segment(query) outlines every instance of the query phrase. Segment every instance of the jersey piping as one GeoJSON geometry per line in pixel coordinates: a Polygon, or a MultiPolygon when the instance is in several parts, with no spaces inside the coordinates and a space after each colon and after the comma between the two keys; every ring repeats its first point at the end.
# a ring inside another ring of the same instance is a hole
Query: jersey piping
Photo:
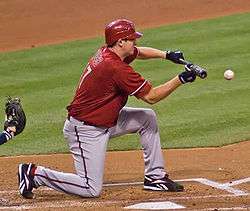
{"type": "Polygon", "coordinates": [[[131,96],[137,93],[147,82],[147,80],[145,80],[142,84],[142,85],[138,87],[135,91],[130,94],[130,96],[131,96]]]}

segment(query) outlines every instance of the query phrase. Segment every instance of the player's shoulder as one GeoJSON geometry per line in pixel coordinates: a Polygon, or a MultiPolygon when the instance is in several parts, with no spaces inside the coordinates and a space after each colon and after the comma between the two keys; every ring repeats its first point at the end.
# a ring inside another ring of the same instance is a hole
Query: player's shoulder
{"type": "Polygon", "coordinates": [[[134,72],[133,68],[126,62],[121,60],[119,56],[109,49],[108,47],[104,46],[99,49],[99,52],[101,52],[101,53],[103,60],[101,64],[100,63],[100,68],[105,70],[106,74],[108,72],[113,75],[113,74],[117,75],[115,74],[121,75],[119,74],[124,74],[127,72],[134,72]]]}
{"type": "Polygon", "coordinates": [[[119,56],[106,47],[102,48],[101,47],[103,57],[104,59],[104,64],[107,65],[113,69],[119,69],[123,66],[125,65],[126,66],[122,60],[121,60],[119,56]]]}

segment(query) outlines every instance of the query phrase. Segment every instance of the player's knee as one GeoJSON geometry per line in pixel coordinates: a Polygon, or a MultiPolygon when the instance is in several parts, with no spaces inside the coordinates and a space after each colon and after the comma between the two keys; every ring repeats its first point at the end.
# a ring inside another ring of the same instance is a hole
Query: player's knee
{"type": "Polygon", "coordinates": [[[145,110],[147,117],[151,120],[156,120],[156,115],[155,111],[151,109],[146,109],[148,110],[145,110]]]}
{"type": "Polygon", "coordinates": [[[92,191],[92,196],[95,197],[99,197],[101,194],[101,189],[97,190],[92,191]]]}
{"type": "Polygon", "coordinates": [[[90,188],[90,190],[92,197],[99,197],[101,195],[102,187],[103,186],[95,186],[94,188],[90,188]]]}
{"type": "Polygon", "coordinates": [[[91,195],[91,197],[99,197],[101,193],[102,189],[102,182],[98,183],[100,182],[91,183],[90,181],[89,187],[89,191],[91,195]]]}
{"type": "Polygon", "coordinates": [[[89,187],[86,192],[86,188],[85,188],[80,192],[77,194],[81,197],[86,198],[86,197],[89,198],[95,198],[100,196],[101,194],[101,192],[102,188],[93,188],[89,187]]]}
{"type": "Polygon", "coordinates": [[[155,112],[151,109],[149,109],[145,110],[145,112],[146,122],[151,129],[156,130],[157,130],[158,127],[157,122],[157,117],[155,112]]]}

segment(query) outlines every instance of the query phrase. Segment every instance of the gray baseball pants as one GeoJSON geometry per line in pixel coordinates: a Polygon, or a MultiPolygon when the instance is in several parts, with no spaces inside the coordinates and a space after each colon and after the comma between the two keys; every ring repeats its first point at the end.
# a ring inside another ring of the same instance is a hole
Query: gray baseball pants
{"type": "Polygon", "coordinates": [[[42,186],[46,186],[56,190],[71,194],[78,195],[82,197],[96,197],[100,195],[102,189],[105,157],[108,140],[111,138],[131,133],[137,133],[140,135],[140,139],[143,151],[145,166],[145,175],[151,176],[154,178],[160,178],[164,177],[166,173],[164,169],[164,162],[161,149],[159,133],[156,116],[152,109],[124,107],[120,112],[117,125],[111,128],[104,128],[87,125],[71,117],[65,121],[64,130],[63,129],[64,135],[67,141],[74,160],[76,174],[70,173],[66,173],[53,170],[40,166],[37,167],[35,174],[34,181],[37,187],[42,186]]]}

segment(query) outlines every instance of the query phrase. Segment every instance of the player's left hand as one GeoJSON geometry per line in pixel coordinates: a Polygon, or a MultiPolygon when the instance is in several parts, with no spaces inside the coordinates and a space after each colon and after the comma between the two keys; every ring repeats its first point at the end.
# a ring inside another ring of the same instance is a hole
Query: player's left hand
{"type": "Polygon", "coordinates": [[[182,64],[180,61],[180,59],[183,59],[184,61],[184,56],[182,52],[178,50],[174,51],[172,51],[168,50],[167,52],[166,50],[166,59],[167,59],[177,64],[182,64]]]}

